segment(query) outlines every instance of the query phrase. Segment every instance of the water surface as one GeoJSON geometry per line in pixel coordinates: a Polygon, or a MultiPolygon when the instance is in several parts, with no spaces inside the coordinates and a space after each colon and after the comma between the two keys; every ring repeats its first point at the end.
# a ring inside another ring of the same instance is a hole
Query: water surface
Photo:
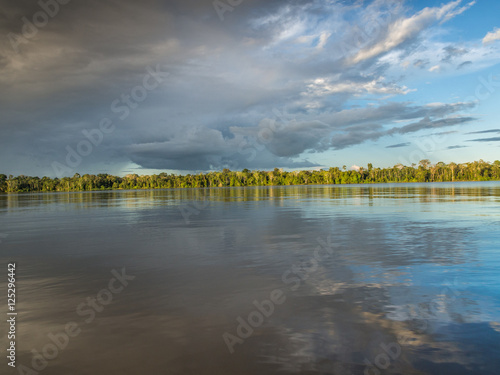
{"type": "MultiPolygon", "coordinates": [[[[70,321],[78,325],[78,333],[47,362],[40,374],[398,374],[497,374],[500,367],[500,182],[458,183],[228,188],[0,195],[0,266],[6,276],[7,262],[17,262],[17,364],[32,368],[34,352],[52,356],[49,335],[59,335],[70,321]],[[123,273],[133,276],[119,292],[109,293],[112,271],[123,273]],[[273,295],[280,304],[264,302],[266,316],[256,308],[273,295]],[[88,304],[99,295],[93,315],[88,304]]],[[[18,373],[2,363],[2,373],[18,373]]],[[[1,292],[0,304],[6,306],[5,292],[1,292]]],[[[1,290],[7,290],[4,276],[0,283],[1,290]]]]}

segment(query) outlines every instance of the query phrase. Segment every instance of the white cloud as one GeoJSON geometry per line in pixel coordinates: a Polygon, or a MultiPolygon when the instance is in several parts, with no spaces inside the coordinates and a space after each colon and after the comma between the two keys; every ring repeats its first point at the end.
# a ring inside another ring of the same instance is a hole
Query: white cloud
{"type": "Polygon", "coordinates": [[[484,45],[485,44],[490,43],[500,39],[500,28],[496,28],[492,31],[487,33],[485,37],[484,37],[482,41],[484,45]]]}
{"type": "Polygon", "coordinates": [[[307,91],[304,95],[319,96],[342,93],[347,93],[356,95],[369,94],[404,95],[411,91],[413,91],[404,86],[399,86],[393,83],[387,83],[383,82],[384,78],[382,77],[370,81],[362,82],[345,81],[337,82],[331,82],[338,80],[337,76],[332,79],[324,78],[318,78],[311,82],[307,87],[307,91]]]}
{"type": "Polygon", "coordinates": [[[462,0],[457,0],[439,7],[429,8],[425,8],[416,14],[408,18],[399,19],[391,24],[384,38],[368,48],[362,49],[352,58],[350,62],[355,64],[389,51],[406,41],[414,37],[426,27],[436,21],[442,20],[443,23],[468,9],[474,2],[469,3],[464,7],[457,9],[462,0]]]}
{"type": "Polygon", "coordinates": [[[433,103],[429,103],[424,106],[432,108],[442,107],[446,105],[445,103],[439,102],[431,102],[433,103]]]}
{"type": "Polygon", "coordinates": [[[306,43],[310,43],[314,40],[315,36],[313,35],[304,35],[299,37],[294,41],[297,43],[303,44],[306,43]]]}
{"type": "Polygon", "coordinates": [[[328,40],[331,35],[331,33],[327,32],[322,32],[319,38],[319,40],[318,44],[316,48],[319,49],[323,49],[328,40]]]}
{"type": "Polygon", "coordinates": [[[302,44],[307,44],[311,45],[317,38],[318,41],[315,48],[318,50],[322,50],[325,46],[332,33],[325,31],[320,32],[322,33],[309,35],[304,35],[297,37],[294,41],[295,43],[302,44]]]}
{"type": "MultiPolygon", "coordinates": [[[[477,2],[475,0],[470,2],[464,6],[455,10],[449,12],[445,11],[446,14],[441,22],[442,23],[446,22],[452,18],[463,13],[463,12],[467,10],[471,7],[477,2]]],[[[454,8],[462,1],[460,0],[453,2],[447,5],[452,5],[452,8],[454,8]]]]}
{"type": "Polygon", "coordinates": [[[432,31],[425,31],[422,35],[423,39],[418,48],[409,48],[403,51],[398,50],[387,53],[378,59],[376,63],[380,66],[385,65],[390,67],[383,73],[387,80],[396,80],[403,75],[418,77],[424,82],[428,79],[431,74],[433,76],[439,73],[441,77],[461,76],[497,65],[500,58],[500,43],[482,44],[480,39],[462,42],[458,44],[447,42],[441,42],[434,39],[432,31]]]}

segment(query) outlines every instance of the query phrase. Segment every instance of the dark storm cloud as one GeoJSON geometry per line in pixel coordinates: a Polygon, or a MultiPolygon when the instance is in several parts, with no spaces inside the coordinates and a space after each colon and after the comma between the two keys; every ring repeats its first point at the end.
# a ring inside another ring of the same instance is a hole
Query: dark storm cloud
{"type": "Polygon", "coordinates": [[[404,142],[406,143],[402,143],[386,146],[386,148],[396,148],[405,147],[411,144],[410,142],[404,142]]]}
{"type": "MultiPolygon", "coordinates": [[[[332,146],[336,149],[342,149],[351,146],[364,143],[366,141],[373,141],[383,137],[398,134],[406,134],[429,129],[433,129],[463,124],[473,121],[475,118],[466,116],[462,117],[445,117],[462,110],[474,108],[473,103],[439,104],[428,106],[411,106],[405,103],[394,103],[384,107],[366,109],[357,114],[360,116],[358,125],[361,125],[358,129],[354,130],[348,128],[345,132],[334,135],[332,142],[332,146]],[[380,130],[374,130],[374,123],[384,119],[385,123],[406,120],[417,119],[422,118],[418,121],[402,126],[396,126],[388,129],[380,130]],[[362,124],[367,126],[363,132],[362,124]]],[[[356,119],[351,118],[348,123],[356,123],[356,119]]]]}
{"type": "MultiPolygon", "coordinates": [[[[187,0],[149,1],[73,0],[60,8],[35,35],[21,39],[25,16],[30,22],[41,9],[37,1],[2,1],[0,24],[0,110],[1,114],[0,167],[15,173],[52,174],[52,162],[65,163],[68,147],[74,150],[85,137],[82,132],[98,129],[102,118],[109,118],[114,124],[113,132],[105,135],[89,156],[83,157],[76,169],[87,172],[108,167],[110,173],[133,161],[143,168],[203,170],[229,165],[239,168],[316,167],[304,155],[334,148],[338,149],[395,134],[403,134],[471,121],[470,117],[457,115],[471,108],[471,104],[459,103],[417,106],[407,102],[387,103],[387,97],[406,94],[409,89],[384,76],[391,65],[377,62],[377,58],[396,48],[403,50],[415,42],[426,27],[453,14],[455,5],[451,3],[444,8],[430,8],[414,17],[408,16],[399,2],[373,1],[360,6],[360,2],[260,0],[245,1],[224,14],[221,20],[211,1],[187,0]],[[132,98],[144,85],[145,75],[158,68],[170,75],[139,101],[132,98]],[[345,102],[362,95],[384,95],[378,106],[346,109],[345,102]],[[412,122],[400,127],[397,122],[412,122]]],[[[444,49],[450,56],[460,52],[444,49]]]]}

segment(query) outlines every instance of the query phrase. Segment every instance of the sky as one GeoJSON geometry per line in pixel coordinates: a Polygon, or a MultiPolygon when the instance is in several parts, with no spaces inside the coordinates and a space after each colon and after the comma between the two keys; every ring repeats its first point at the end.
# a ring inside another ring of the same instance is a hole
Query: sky
{"type": "Polygon", "coordinates": [[[175,173],[195,173],[228,168],[232,170],[311,169],[338,167],[411,165],[423,160],[463,163],[481,159],[491,162],[500,158],[500,3],[496,0],[456,1],[216,0],[72,0],[0,1],[0,173],[59,177],[90,173],[130,174],[175,173]]]}

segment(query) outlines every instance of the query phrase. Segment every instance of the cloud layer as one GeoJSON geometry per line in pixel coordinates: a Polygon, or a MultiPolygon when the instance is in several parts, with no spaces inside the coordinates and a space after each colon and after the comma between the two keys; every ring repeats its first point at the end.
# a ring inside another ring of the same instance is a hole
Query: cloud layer
{"type": "Polygon", "coordinates": [[[6,16],[0,20],[0,34],[8,36],[0,40],[0,109],[1,113],[0,168],[16,173],[53,174],[53,162],[67,165],[68,147],[78,152],[78,145],[87,140],[85,133],[98,128],[103,119],[110,119],[114,128],[70,171],[102,171],[119,173],[135,164],[140,168],[197,171],[224,168],[309,168],[322,165],[316,159],[317,155],[383,139],[398,138],[390,148],[398,148],[408,144],[401,137],[419,132],[469,123],[476,120],[469,113],[476,104],[460,100],[432,104],[404,99],[416,90],[404,83],[404,77],[411,72],[466,71],[496,56],[490,45],[498,30],[487,35],[482,41],[489,46],[455,45],[431,42],[426,33],[467,11],[475,3],[457,0],[415,11],[399,1],[377,0],[365,3],[321,0],[244,2],[223,14],[223,22],[211,2],[190,0],[156,1],[74,0],[60,8],[34,36],[26,37],[26,20],[34,22],[41,5],[27,1],[5,2],[2,6],[6,16]],[[158,66],[167,74],[154,89],[143,89],[156,81],[146,76],[158,66]]]}

